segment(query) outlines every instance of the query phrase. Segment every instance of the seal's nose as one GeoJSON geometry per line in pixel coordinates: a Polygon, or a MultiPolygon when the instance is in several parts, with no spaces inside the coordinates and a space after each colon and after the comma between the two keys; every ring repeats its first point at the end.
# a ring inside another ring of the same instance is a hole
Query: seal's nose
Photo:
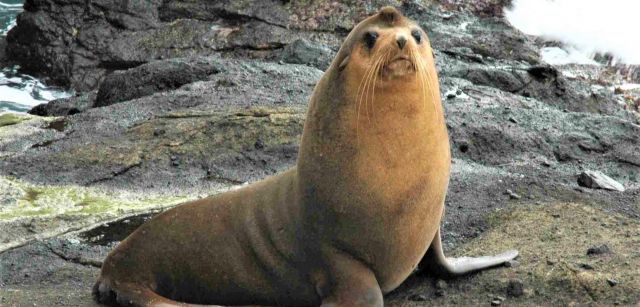
{"type": "Polygon", "coordinates": [[[402,37],[397,38],[397,43],[400,49],[403,49],[406,44],[407,41],[405,37],[404,36],[400,36],[402,37]]]}

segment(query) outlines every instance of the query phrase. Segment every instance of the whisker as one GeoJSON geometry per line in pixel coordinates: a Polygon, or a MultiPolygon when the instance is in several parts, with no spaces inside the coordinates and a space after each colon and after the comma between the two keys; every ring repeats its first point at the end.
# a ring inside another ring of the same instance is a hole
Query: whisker
{"type": "MultiPolygon", "coordinates": [[[[385,54],[381,55],[380,60],[375,67],[375,72],[372,84],[372,96],[371,100],[372,110],[376,110],[372,107],[374,107],[375,91],[375,86],[377,82],[378,78],[380,74],[380,70],[388,60],[388,57],[391,52],[389,49],[385,54]]],[[[375,115],[375,112],[372,113],[375,115]]]]}
{"type": "MultiPolygon", "coordinates": [[[[367,116],[367,120],[370,121],[369,100],[370,96],[373,101],[374,97],[369,95],[369,91],[375,89],[375,84],[373,80],[378,72],[379,65],[383,60],[383,55],[380,51],[380,55],[375,59],[374,64],[370,67],[372,68],[371,72],[367,77],[365,89],[366,94],[365,95],[365,109],[367,116]]],[[[373,106],[373,102],[371,102],[372,108],[373,106]]]]}
{"type": "Polygon", "coordinates": [[[373,67],[369,67],[366,72],[362,75],[361,81],[356,94],[356,137],[359,142],[359,124],[360,112],[362,101],[362,95],[364,94],[365,90],[364,90],[366,83],[366,77],[369,73],[372,68],[373,67]]]}

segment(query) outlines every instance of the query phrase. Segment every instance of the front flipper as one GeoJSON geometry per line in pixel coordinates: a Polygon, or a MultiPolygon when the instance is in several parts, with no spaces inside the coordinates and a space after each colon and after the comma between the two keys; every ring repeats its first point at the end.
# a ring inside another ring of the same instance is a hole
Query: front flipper
{"type": "Polygon", "coordinates": [[[425,271],[443,278],[452,278],[503,264],[517,257],[519,253],[515,250],[510,250],[494,256],[471,257],[449,258],[445,257],[442,247],[440,230],[438,230],[427,252],[423,258],[419,266],[421,271],[425,271]]]}

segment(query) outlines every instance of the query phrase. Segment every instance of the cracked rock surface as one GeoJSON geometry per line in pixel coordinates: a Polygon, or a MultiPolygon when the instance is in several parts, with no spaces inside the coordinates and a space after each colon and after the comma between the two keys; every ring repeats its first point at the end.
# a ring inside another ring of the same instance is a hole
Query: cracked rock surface
{"type": "Polygon", "coordinates": [[[445,250],[450,255],[482,255],[515,248],[522,252],[517,265],[443,283],[424,276],[414,276],[386,298],[387,306],[490,305],[495,299],[508,306],[638,304],[640,235],[637,221],[640,216],[640,127],[637,116],[623,103],[634,93],[613,91],[618,75],[607,74],[606,69],[573,65],[552,67],[539,60],[540,43],[512,28],[501,15],[504,0],[462,1],[210,1],[149,1],[139,2],[55,0],[27,0],[17,25],[7,36],[7,60],[20,64],[24,70],[75,89],[79,95],[35,107],[28,115],[0,115],[0,306],[95,306],[89,295],[100,262],[117,243],[156,212],[184,201],[215,193],[283,171],[295,163],[308,100],[316,83],[351,27],[384,4],[396,5],[425,28],[434,47],[452,149],[453,165],[443,227],[445,250]],[[626,187],[624,192],[578,186],[578,176],[587,170],[600,171],[626,187]],[[584,253],[590,246],[605,244],[615,252],[591,259],[584,253]]]}

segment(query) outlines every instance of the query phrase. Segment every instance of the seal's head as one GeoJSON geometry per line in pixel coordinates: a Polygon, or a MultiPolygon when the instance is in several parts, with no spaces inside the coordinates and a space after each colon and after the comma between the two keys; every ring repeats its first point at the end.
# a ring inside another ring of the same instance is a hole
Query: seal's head
{"type": "Polygon", "coordinates": [[[396,9],[392,7],[384,7],[379,12],[360,23],[351,33],[343,46],[340,62],[339,70],[347,70],[347,74],[364,75],[374,77],[379,77],[380,81],[404,80],[415,77],[415,74],[433,61],[432,52],[426,33],[413,21],[405,17],[396,9]]]}

